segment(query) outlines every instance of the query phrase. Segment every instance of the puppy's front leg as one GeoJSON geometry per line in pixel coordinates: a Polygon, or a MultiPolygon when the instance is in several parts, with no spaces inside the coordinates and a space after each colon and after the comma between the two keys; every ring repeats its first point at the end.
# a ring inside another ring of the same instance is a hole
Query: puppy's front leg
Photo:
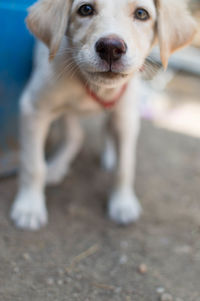
{"type": "Polygon", "coordinates": [[[118,223],[123,224],[127,224],[135,221],[139,218],[141,211],[141,207],[135,195],[133,186],[135,169],[135,160],[137,139],[139,130],[139,121],[138,110],[137,106],[134,102],[133,98],[127,95],[127,97],[118,107],[113,114],[112,119],[113,128],[116,139],[117,150],[118,156],[118,164],[116,174],[116,182],[115,187],[110,199],[109,204],[109,214],[110,218],[118,223]]]}
{"type": "Polygon", "coordinates": [[[58,184],[65,176],[70,168],[70,166],[72,162],[75,158],[79,152],[82,145],[84,136],[83,133],[82,129],[80,126],[77,116],[72,113],[70,115],[68,114],[65,116],[63,121],[65,126],[65,140],[63,144],[56,154],[55,155],[50,161],[47,167],[47,172],[46,183],[51,185],[54,184],[58,184]]]}
{"type": "Polygon", "coordinates": [[[46,172],[44,153],[44,145],[50,122],[50,118],[42,113],[34,112],[31,109],[31,112],[22,112],[21,115],[20,131],[21,137],[21,149],[20,158],[21,162],[20,171],[20,177],[19,190],[11,211],[11,218],[19,228],[31,230],[36,230],[47,223],[47,212],[45,203],[44,188],[46,172]]]}

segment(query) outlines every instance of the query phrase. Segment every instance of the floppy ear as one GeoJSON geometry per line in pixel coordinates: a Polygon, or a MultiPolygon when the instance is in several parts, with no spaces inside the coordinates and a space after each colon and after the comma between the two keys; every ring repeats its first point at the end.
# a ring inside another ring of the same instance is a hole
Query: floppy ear
{"type": "Polygon", "coordinates": [[[162,63],[166,70],[168,64],[168,60],[171,54],[177,50],[189,44],[192,40],[196,32],[196,25],[192,17],[191,17],[183,0],[156,0],[158,15],[157,27],[159,44],[160,46],[160,51],[162,63]]]}
{"type": "Polygon", "coordinates": [[[65,33],[67,27],[68,19],[68,15],[70,7],[71,0],[39,0],[38,2],[29,8],[29,14],[26,20],[27,21],[27,25],[30,30],[36,37],[44,42],[49,48],[50,52],[49,59],[54,59],[55,55],[59,48],[62,39],[65,33]]]}

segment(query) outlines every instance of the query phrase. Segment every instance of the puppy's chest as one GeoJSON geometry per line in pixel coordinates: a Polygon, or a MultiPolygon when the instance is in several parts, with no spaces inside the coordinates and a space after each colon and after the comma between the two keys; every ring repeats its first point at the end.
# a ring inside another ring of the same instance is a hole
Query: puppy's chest
{"type": "Polygon", "coordinates": [[[78,112],[87,113],[91,113],[95,112],[102,111],[102,109],[98,103],[92,98],[85,93],[83,93],[81,94],[76,96],[68,102],[70,108],[78,112]]]}
{"type": "Polygon", "coordinates": [[[60,114],[64,111],[72,111],[81,114],[90,114],[100,112],[102,111],[102,107],[91,97],[87,94],[86,90],[81,87],[76,87],[70,86],[72,87],[67,87],[61,92],[63,92],[59,102],[55,102],[53,106],[53,110],[55,111],[59,111],[60,114]]]}

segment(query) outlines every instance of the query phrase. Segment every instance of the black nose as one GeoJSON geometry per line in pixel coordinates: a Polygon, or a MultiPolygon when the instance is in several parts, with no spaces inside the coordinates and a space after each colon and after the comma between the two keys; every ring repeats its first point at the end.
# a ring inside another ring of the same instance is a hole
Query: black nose
{"type": "Polygon", "coordinates": [[[96,51],[102,60],[104,60],[110,65],[115,61],[119,60],[126,52],[127,51],[127,47],[125,42],[117,36],[112,35],[107,37],[99,39],[96,44],[96,51]]]}

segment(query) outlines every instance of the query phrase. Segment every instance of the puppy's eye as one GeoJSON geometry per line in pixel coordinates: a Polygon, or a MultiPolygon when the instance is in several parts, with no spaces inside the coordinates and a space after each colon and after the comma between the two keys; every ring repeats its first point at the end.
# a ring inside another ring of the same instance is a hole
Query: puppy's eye
{"type": "Polygon", "coordinates": [[[134,15],[135,17],[135,18],[139,20],[144,21],[148,20],[150,18],[149,14],[145,9],[139,8],[135,11],[134,15]]]}
{"type": "Polygon", "coordinates": [[[89,4],[84,4],[86,5],[83,5],[79,8],[78,13],[80,16],[84,17],[91,16],[93,15],[95,10],[94,10],[93,6],[89,4]]]}

